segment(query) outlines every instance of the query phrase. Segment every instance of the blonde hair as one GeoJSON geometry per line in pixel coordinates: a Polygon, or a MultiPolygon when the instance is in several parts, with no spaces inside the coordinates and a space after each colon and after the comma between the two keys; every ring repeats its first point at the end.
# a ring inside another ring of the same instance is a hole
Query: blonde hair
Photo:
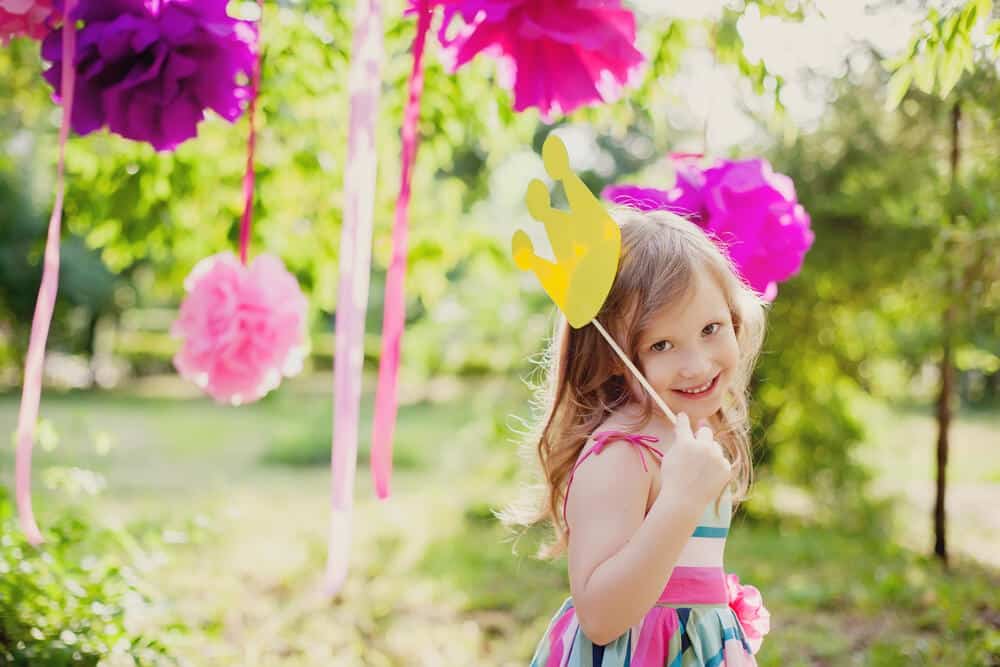
{"type": "MultiPolygon", "coordinates": [[[[678,303],[688,294],[699,268],[715,279],[728,304],[740,352],[740,362],[720,409],[711,417],[711,426],[734,469],[734,504],[746,499],[752,482],[752,470],[748,386],[763,342],[768,304],[741,279],[722,250],[696,225],[668,211],[641,212],[627,207],[611,211],[622,232],[622,252],[617,275],[597,318],[639,369],[638,343],[646,327],[666,305],[678,303]]],[[[532,489],[529,500],[509,507],[498,515],[506,525],[526,527],[548,520],[555,530],[554,541],[543,545],[538,555],[549,559],[564,552],[569,538],[560,512],[570,472],[592,433],[620,406],[632,400],[641,407],[640,429],[658,408],[646,391],[634,396],[626,379],[629,372],[593,325],[573,330],[562,316],[540,365],[546,377],[535,389],[533,404],[538,419],[522,442],[522,453],[538,460],[545,483],[532,489]]]]}

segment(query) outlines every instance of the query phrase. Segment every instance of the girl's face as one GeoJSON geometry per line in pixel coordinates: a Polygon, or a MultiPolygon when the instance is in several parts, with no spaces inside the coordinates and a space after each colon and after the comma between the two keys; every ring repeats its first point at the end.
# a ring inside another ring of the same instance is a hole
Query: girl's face
{"type": "Polygon", "coordinates": [[[707,418],[720,409],[723,397],[738,367],[740,354],[730,312],[721,288],[707,273],[698,270],[686,303],[673,304],[656,315],[648,329],[640,336],[638,357],[646,378],[675,414],[682,411],[689,415],[693,425],[701,418],[707,418]]]}

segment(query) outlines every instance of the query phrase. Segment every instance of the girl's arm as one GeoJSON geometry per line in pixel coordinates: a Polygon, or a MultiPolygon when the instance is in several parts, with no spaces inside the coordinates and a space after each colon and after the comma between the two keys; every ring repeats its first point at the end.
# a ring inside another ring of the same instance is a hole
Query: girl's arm
{"type": "MultiPolygon", "coordinates": [[[[570,536],[568,553],[570,585],[578,619],[585,634],[595,644],[609,644],[639,621],[658,600],[684,547],[694,530],[704,509],[664,486],[648,514],[644,515],[655,465],[647,472],[640,461],[638,451],[625,441],[607,444],[600,454],[588,457],[575,474],[567,509],[570,536]]],[[[643,452],[648,464],[653,455],[643,452]]]]}

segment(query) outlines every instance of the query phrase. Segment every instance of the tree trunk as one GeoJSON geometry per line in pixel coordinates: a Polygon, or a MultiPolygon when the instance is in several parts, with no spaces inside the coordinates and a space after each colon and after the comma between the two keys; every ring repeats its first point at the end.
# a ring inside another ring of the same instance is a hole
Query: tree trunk
{"type": "Polygon", "coordinates": [[[949,448],[949,431],[952,414],[951,409],[951,398],[953,391],[952,343],[951,338],[955,316],[955,306],[949,303],[944,313],[942,327],[943,334],[940,370],[941,385],[937,403],[938,434],[936,453],[937,472],[936,491],[933,520],[934,534],[934,553],[947,567],[948,559],[946,543],[946,514],[945,509],[946,487],[946,476],[949,448]]]}
{"type": "MultiPolygon", "coordinates": [[[[937,404],[938,434],[936,453],[937,472],[936,491],[933,520],[934,538],[934,554],[947,568],[948,558],[946,539],[947,527],[945,506],[947,469],[949,446],[949,432],[952,415],[951,402],[954,389],[954,370],[952,360],[952,346],[956,315],[956,307],[952,300],[955,296],[955,283],[951,267],[951,258],[946,256],[945,263],[949,278],[947,284],[949,302],[943,314],[942,329],[942,353],[940,367],[940,378],[941,386],[937,404]]],[[[950,158],[951,176],[951,187],[953,194],[957,183],[960,158],[959,132],[961,119],[961,101],[956,101],[952,109],[951,118],[951,138],[952,142],[950,158]]],[[[955,223],[955,215],[953,210],[951,216],[951,224],[955,223]]]]}

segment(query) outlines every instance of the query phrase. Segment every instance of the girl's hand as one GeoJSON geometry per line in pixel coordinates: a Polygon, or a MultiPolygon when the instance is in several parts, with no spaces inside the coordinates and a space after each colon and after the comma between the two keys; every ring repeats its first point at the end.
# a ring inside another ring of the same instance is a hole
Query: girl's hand
{"type": "Polygon", "coordinates": [[[714,438],[714,434],[704,421],[700,422],[701,426],[696,433],[692,433],[689,416],[681,411],[677,416],[674,445],[664,454],[660,468],[661,490],[684,500],[698,503],[698,507],[703,507],[713,500],[731,479],[732,467],[724,455],[722,447],[714,438]]]}

